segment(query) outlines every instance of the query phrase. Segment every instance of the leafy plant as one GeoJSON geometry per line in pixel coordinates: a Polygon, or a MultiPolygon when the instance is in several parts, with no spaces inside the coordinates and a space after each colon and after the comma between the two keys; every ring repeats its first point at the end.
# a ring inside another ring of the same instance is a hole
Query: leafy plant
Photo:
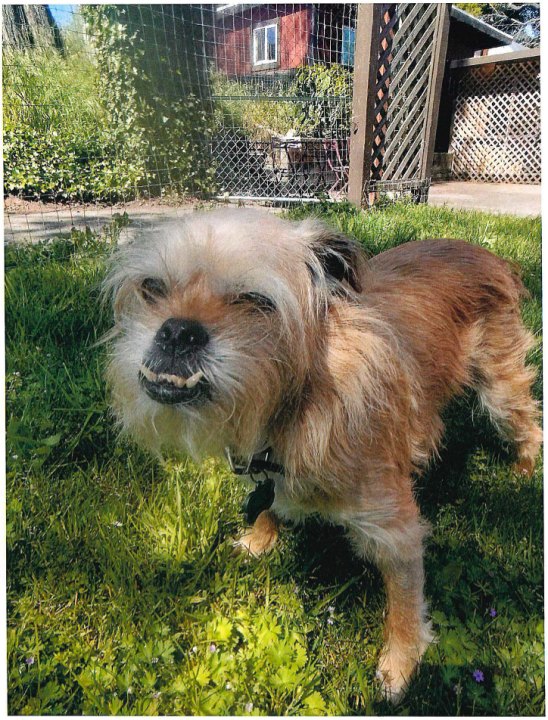
{"type": "MultiPolygon", "coordinates": [[[[65,32],[65,51],[61,54],[50,46],[21,49],[9,46],[4,49],[3,93],[4,141],[4,191],[47,200],[113,201],[131,199],[138,195],[156,196],[166,192],[207,192],[212,186],[213,169],[209,149],[211,122],[206,78],[201,74],[188,71],[189,55],[195,48],[189,29],[195,26],[181,18],[176,32],[158,38],[150,31],[155,19],[146,16],[158,12],[151,7],[95,6],[83,5],[65,32]]],[[[193,11],[181,8],[182,16],[193,11]]]]}
{"type": "Polygon", "coordinates": [[[196,34],[200,25],[194,16],[200,8],[182,5],[171,6],[173,14],[166,23],[163,6],[84,5],[81,10],[90,32],[91,41],[97,53],[99,98],[104,108],[114,141],[123,143],[129,137],[133,146],[128,150],[143,161],[145,173],[136,186],[151,195],[160,195],[164,189],[173,192],[206,192],[211,188],[214,171],[208,145],[212,132],[211,104],[205,68],[200,66],[196,34]]]}
{"type": "Polygon", "coordinates": [[[320,65],[306,66],[298,69],[292,79],[278,78],[264,88],[260,83],[237,79],[229,79],[220,73],[212,72],[212,86],[217,97],[215,118],[218,127],[243,129],[249,137],[258,140],[269,140],[272,135],[287,135],[291,130],[295,136],[326,138],[346,136],[350,129],[352,90],[352,72],[341,65],[334,64],[330,66],[320,65]]]}
{"type": "Polygon", "coordinates": [[[349,135],[352,109],[352,89],[353,73],[343,66],[336,64],[328,66],[318,64],[301,68],[297,73],[294,90],[295,94],[311,98],[303,103],[302,112],[299,118],[299,134],[310,137],[345,137],[349,135]]]}

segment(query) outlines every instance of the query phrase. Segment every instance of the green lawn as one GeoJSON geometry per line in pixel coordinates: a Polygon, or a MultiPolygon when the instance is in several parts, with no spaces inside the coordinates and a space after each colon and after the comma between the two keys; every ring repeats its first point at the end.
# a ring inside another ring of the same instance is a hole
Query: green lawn
{"type": "MultiPolygon", "coordinates": [[[[111,324],[110,309],[100,308],[98,288],[117,227],[105,239],[76,233],[53,244],[6,251],[6,378],[8,457],[7,483],[8,631],[9,712],[15,714],[282,714],[544,715],[543,616],[543,507],[541,463],[533,478],[517,478],[511,471],[511,457],[470,395],[447,410],[448,430],[441,459],[417,482],[420,506],[434,528],[426,554],[427,588],[439,642],[430,648],[405,700],[394,710],[381,698],[374,672],[382,642],[383,587],[377,570],[352,558],[344,534],[335,527],[319,532],[316,523],[285,532],[273,555],[256,561],[232,556],[232,538],[240,532],[239,507],[246,491],[222,464],[210,461],[200,468],[174,457],[159,461],[118,440],[108,410],[101,374],[107,350],[94,344],[111,324]]],[[[359,238],[370,253],[423,237],[457,237],[478,243],[520,263],[531,298],[524,303],[524,319],[541,341],[541,221],[432,208],[396,205],[360,214],[345,206],[316,208],[326,219],[359,238]]],[[[529,358],[541,369],[540,345],[529,358]]],[[[299,217],[315,209],[298,209],[291,213],[299,217]]],[[[534,391],[541,398],[541,377],[534,391]]]]}

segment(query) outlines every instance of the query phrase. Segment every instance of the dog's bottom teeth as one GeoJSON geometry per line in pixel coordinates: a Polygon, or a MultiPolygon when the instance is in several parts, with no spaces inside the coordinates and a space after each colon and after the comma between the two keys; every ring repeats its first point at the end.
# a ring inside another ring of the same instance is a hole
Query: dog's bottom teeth
{"type": "Polygon", "coordinates": [[[141,373],[149,380],[152,382],[156,382],[158,379],[158,375],[152,371],[143,364],[141,364],[140,369],[141,373]]]}
{"type": "Polygon", "coordinates": [[[186,387],[190,389],[191,389],[197,385],[197,384],[205,374],[201,371],[199,371],[186,380],[186,387]]]}
{"type": "Polygon", "coordinates": [[[162,382],[162,380],[174,385],[179,388],[183,388],[187,382],[186,379],[182,378],[178,376],[164,373],[158,375],[158,380],[162,382]]]}
{"type": "Polygon", "coordinates": [[[180,389],[186,387],[190,389],[194,388],[205,374],[201,371],[199,371],[187,379],[172,374],[162,373],[157,374],[155,373],[143,364],[141,364],[140,369],[141,373],[151,382],[163,382],[171,384],[180,389]]]}

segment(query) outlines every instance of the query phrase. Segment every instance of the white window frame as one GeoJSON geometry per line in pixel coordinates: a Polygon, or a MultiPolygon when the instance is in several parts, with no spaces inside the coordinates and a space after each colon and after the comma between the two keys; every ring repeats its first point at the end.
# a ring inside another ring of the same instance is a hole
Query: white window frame
{"type": "Polygon", "coordinates": [[[275,22],[268,24],[262,25],[253,29],[253,64],[256,65],[278,63],[277,53],[278,47],[278,24],[275,22]],[[264,32],[264,39],[265,55],[267,55],[267,33],[270,28],[275,28],[275,57],[272,59],[266,59],[258,60],[257,57],[258,44],[257,39],[258,32],[264,32]]]}

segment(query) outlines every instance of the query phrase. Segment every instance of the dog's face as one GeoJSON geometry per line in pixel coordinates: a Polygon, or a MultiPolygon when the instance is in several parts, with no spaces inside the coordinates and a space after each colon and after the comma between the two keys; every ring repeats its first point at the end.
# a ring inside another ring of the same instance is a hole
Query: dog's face
{"type": "Polygon", "coordinates": [[[215,452],[228,445],[243,452],[254,452],[273,423],[298,400],[322,342],[321,327],[334,299],[349,301],[359,292],[364,259],[356,244],[316,221],[290,223],[262,212],[229,210],[197,214],[169,229],[154,233],[119,250],[105,288],[113,294],[116,322],[112,355],[108,375],[113,391],[115,411],[125,427],[153,447],[165,444],[185,445],[192,453],[215,452]]]}

